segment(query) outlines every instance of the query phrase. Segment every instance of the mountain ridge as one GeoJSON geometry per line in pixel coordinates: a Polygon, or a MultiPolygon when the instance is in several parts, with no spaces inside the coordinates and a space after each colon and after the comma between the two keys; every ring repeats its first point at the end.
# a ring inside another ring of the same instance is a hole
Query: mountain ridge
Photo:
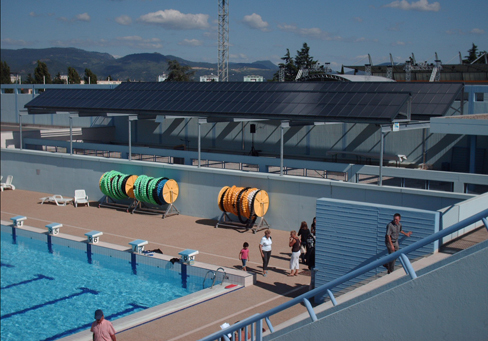
{"type": "MultiPolygon", "coordinates": [[[[90,51],[72,47],[63,48],[53,47],[41,49],[1,49],[1,60],[7,62],[12,73],[21,75],[24,80],[30,72],[32,76],[38,60],[46,63],[52,79],[58,74],[67,74],[68,67],[74,67],[82,78],[86,68],[96,74],[99,80],[110,78],[125,81],[129,79],[133,81],[157,81],[159,75],[167,73],[168,60],[177,60],[180,64],[192,67],[195,72],[194,80],[198,81],[200,76],[212,74],[217,74],[217,64],[215,63],[189,61],[173,55],[164,55],[156,52],[152,53],[136,53],[117,58],[107,53],[90,51]]],[[[229,63],[229,81],[242,81],[245,75],[259,75],[270,80],[279,68],[269,60],[262,60],[249,63],[229,63]]]]}

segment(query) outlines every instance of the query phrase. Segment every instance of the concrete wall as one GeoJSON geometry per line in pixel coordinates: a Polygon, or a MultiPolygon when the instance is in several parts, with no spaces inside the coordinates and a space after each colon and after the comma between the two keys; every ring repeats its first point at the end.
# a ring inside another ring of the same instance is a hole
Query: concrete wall
{"type": "Polygon", "coordinates": [[[488,331],[488,291],[485,286],[488,281],[488,240],[458,253],[428,268],[418,272],[419,277],[413,281],[405,277],[351,301],[341,304],[318,315],[319,320],[314,323],[303,321],[278,332],[265,337],[265,341],[278,340],[282,341],[311,340],[361,340],[365,341],[388,340],[434,340],[455,341],[462,340],[483,341],[487,339],[488,331]]]}
{"type": "Polygon", "coordinates": [[[421,190],[402,188],[373,186],[320,179],[316,179],[270,174],[217,169],[139,161],[133,161],[26,150],[2,149],[1,158],[2,176],[13,174],[16,188],[52,194],[60,194],[66,196],[73,196],[74,190],[84,188],[91,200],[99,200],[103,195],[98,186],[99,180],[105,171],[116,170],[126,174],[145,175],[156,177],[164,176],[176,180],[180,188],[180,194],[175,204],[183,215],[216,219],[222,214],[217,205],[217,199],[220,189],[225,186],[256,187],[267,191],[270,198],[270,207],[265,218],[273,228],[283,230],[298,229],[300,222],[304,220],[310,222],[316,213],[316,202],[318,198],[331,198],[422,209],[435,211],[473,197],[467,194],[440,192],[428,192],[421,190]]]}

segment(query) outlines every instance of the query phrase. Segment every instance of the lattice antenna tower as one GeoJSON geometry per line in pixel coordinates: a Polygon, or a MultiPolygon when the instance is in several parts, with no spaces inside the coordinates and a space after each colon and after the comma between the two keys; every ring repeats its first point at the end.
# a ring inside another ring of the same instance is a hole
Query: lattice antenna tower
{"type": "Polygon", "coordinates": [[[218,0],[218,75],[219,81],[223,82],[227,82],[229,80],[228,75],[229,43],[229,0],[218,0]]]}

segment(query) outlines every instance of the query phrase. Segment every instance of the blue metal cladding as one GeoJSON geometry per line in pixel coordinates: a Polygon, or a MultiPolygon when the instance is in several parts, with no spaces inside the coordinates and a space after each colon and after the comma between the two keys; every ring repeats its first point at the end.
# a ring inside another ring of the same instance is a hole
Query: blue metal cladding
{"type": "MultiPolygon", "coordinates": [[[[440,214],[438,212],[391,206],[322,198],[317,200],[316,253],[316,265],[317,271],[315,286],[319,286],[338,278],[347,273],[386,255],[387,251],[384,240],[387,224],[393,219],[393,215],[398,212],[402,215],[401,223],[405,232],[412,231],[412,236],[408,238],[401,234],[399,239],[400,249],[438,231],[440,214]]],[[[385,268],[379,267],[335,288],[335,293],[359,282],[366,280],[386,270],[385,268]]],[[[432,243],[408,255],[411,261],[420,257],[433,253],[438,247],[437,243],[432,243]]],[[[401,263],[397,260],[397,266],[401,263]]]]}

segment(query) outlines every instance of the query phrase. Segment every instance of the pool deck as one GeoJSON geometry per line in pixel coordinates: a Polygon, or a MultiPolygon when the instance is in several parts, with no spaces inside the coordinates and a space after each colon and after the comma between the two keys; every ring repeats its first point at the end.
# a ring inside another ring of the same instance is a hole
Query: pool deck
{"type": "MultiPolygon", "coordinates": [[[[161,249],[165,255],[179,257],[178,253],[186,249],[198,250],[197,261],[229,268],[240,269],[240,262],[238,256],[244,242],[248,242],[250,246],[250,260],[247,271],[256,273],[256,281],[254,285],[235,291],[132,329],[117,333],[117,340],[196,340],[217,331],[224,322],[232,324],[237,321],[272,308],[306,291],[310,283],[310,276],[306,266],[302,264],[299,276],[287,277],[290,252],[288,245],[289,232],[276,230],[271,227],[273,242],[273,249],[268,277],[261,276],[261,260],[258,246],[263,233],[227,228],[215,228],[216,220],[179,215],[163,218],[159,215],[132,214],[108,208],[99,208],[96,201],[90,201],[90,207],[82,206],[76,208],[72,205],[60,206],[53,204],[41,204],[39,199],[53,194],[18,190],[1,192],[1,220],[10,221],[11,217],[20,215],[27,216],[26,225],[46,230],[45,225],[55,222],[63,224],[60,233],[85,238],[85,233],[95,230],[103,232],[100,241],[119,245],[130,248],[129,242],[138,239],[147,240],[146,250],[161,249]]],[[[273,317],[272,322],[277,325],[305,311],[305,307],[297,306],[273,317]]]]}
{"type": "MultiPolygon", "coordinates": [[[[258,245],[263,233],[225,228],[215,228],[216,220],[180,215],[163,218],[159,215],[130,214],[125,212],[107,208],[98,208],[97,201],[91,201],[90,207],[82,206],[76,208],[72,205],[60,206],[53,204],[40,204],[40,198],[53,194],[18,190],[1,192],[1,220],[10,221],[11,217],[21,215],[27,217],[26,225],[46,230],[45,225],[55,222],[63,224],[61,233],[84,238],[87,232],[94,230],[104,232],[101,241],[130,248],[129,242],[138,239],[147,240],[146,250],[161,249],[166,256],[178,257],[179,252],[186,249],[198,250],[197,261],[233,269],[240,269],[240,262],[238,256],[244,242],[250,243],[250,260],[247,271],[256,273],[255,284],[199,304],[164,317],[118,333],[117,340],[197,340],[219,330],[219,326],[225,322],[232,324],[249,316],[266,311],[307,291],[310,283],[310,274],[305,265],[300,265],[299,277],[287,277],[289,260],[291,252],[288,243],[289,231],[275,230],[272,225],[273,250],[268,277],[261,276],[261,262],[258,245]]],[[[297,317],[307,310],[301,305],[297,305],[271,317],[271,321],[275,327],[297,317]]],[[[487,229],[482,229],[474,235],[470,234],[470,238],[474,243],[488,238],[487,229]]],[[[405,273],[397,270],[391,275],[380,278],[377,286],[395,279],[405,273]]],[[[449,255],[439,253],[432,257],[432,262],[449,255]]],[[[452,247],[463,248],[459,244],[452,247]]],[[[289,230],[299,228],[290,226],[289,230]]]]}

